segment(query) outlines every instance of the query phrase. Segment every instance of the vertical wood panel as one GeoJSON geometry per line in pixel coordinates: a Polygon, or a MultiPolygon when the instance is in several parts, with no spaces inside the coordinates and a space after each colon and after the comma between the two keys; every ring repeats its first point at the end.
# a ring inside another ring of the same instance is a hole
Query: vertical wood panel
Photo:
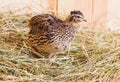
{"type": "Polygon", "coordinates": [[[58,10],[58,0],[48,0],[49,5],[48,3],[48,9],[53,12],[50,12],[54,15],[56,15],[58,10]]]}
{"type": "Polygon", "coordinates": [[[58,12],[62,13],[60,14],[66,14],[64,13],[68,14],[71,10],[74,10],[74,0],[58,0],[58,6],[59,4],[58,8],[58,12]]]}
{"type": "Polygon", "coordinates": [[[107,11],[108,15],[108,19],[107,17],[108,23],[107,24],[111,30],[116,30],[120,29],[120,0],[109,0],[108,3],[108,13],[107,11]]]}
{"type": "Polygon", "coordinates": [[[92,21],[93,23],[101,28],[102,26],[102,29],[105,25],[106,27],[107,17],[107,0],[93,0],[93,7],[92,11],[93,9],[92,14],[92,21]]]}
{"type": "Polygon", "coordinates": [[[84,16],[88,18],[86,19],[92,24],[95,26],[99,26],[101,28],[106,26],[107,19],[106,21],[107,17],[107,0],[75,0],[75,8],[80,10],[84,12],[83,13],[86,15],[84,16]]]}
{"type": "MultiPolygon", "coordinates": [[[[95,25],[100,27],[100,28],[105,26],[106,25],[107,11],[107,0],[49,0],[49,9],[54,11],[54,10],[59,12],[59,14],[63,14],[65,16],[67,13],[68,15],[70,11],[73,10],[79,10],[83,12],[88,21],[89,22],[95,25]]],[[[54,12],[53,14],[55,14],[54,12]]]]}
{"type": "Polygon", "coordinates": [[[91,1],[93,0],[74,0],[75,2],[75,9],[77,9],[83,12],[85,16],[87,19],[87,21],[91,22],[91,16],[92,8],[91,10],[92,6],[92,5],[91,1]]]}

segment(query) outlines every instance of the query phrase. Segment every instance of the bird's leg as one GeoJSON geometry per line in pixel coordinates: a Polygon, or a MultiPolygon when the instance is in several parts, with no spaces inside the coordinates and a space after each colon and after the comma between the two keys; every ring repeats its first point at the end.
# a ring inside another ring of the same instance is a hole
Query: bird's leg
{"type": "Polygon", "coordinates": [[[53,54],[49,54],[47,62],[48,66],[50,67],[52,64],[51,57],[52,59],[53,54]]]}
{"type": "Polygon", "coordinates": [[[69,44],[68,47],[67,53],[69,56],[71,44],[69,44]]]}

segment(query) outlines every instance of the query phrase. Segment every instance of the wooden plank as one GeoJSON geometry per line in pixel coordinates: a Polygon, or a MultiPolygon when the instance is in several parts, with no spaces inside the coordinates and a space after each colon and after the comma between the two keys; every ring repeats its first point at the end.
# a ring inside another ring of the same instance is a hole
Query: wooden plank
{"type": "Polygon", "coordinates": [[[82,11],[84,14],[88,22],[91,22],[92,18],[91,20],[92,11],[91,7],[92,9],[92,0],[75,0],[75,9],[78,10],[82,11]]]}
{"type": "Polygon", "coordinates": [[[108,7],[107,5],[108,9],[108,13],[107,11],[108,15],[108,18],[107,16],[108,24],[107,22],[108,27],[112,30],[116,30],[120,29],[120,0],[108,0],[108,7]]]}
{"type": "Polygon", "coordinates": [[[63,14],[64,15],[69,14],[71,10],[74,10],[74,1],[76,0],[58,0],[58,10],[59,14],[63,14]]]}
{"type": "Polygon", "coordinates": [[[58,9],[58,0],[48,0],[48,8],[54,16],[55,14],[56,16],[58,9]]]}
{"type": "Polygon", "coordinates": [[[60,16],[67,16],[71,10],[79,10],[83,12],[88,22],[100,27],[100,28],[105,26],[107,21],[107,0],[48,0],[49,2],[49,9],[55,11],[53,14],[56,15],[56,13],[54,13],[58,11],[60,15],[61,13],[62,15],[60,16]]]}
{"type": "Polygon", "coordinates": [[[93,0],[93,4],[92,15],[92,23],[93,23],[97,26],[101,28],[104,28],[106,26],[107,20],[107,0],[93,0]]]}

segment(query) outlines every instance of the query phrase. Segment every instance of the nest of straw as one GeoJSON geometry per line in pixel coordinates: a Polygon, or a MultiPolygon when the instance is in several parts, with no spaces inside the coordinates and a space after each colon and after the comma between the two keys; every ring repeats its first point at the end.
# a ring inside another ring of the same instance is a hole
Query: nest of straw
{"type": "Polygon", "coordinates": [[[48,60],[47,58],[35,58],[31,56],[30,55],[30,50],[27,46],[26,44],[27,34],[29,31],[28,25],[28,21],[31,17],[31,15],[21,15],[16,16],[10,15],[0,14],[0,81],[13,82],[50,82],[48,81],[55,82],[115,82],[120,81],[120,33],[116,32],[105,31],[95,30],[90,29],[89,26],[83,29],[79,30],[79,31],[74,42],[71,47],[70,51],[63,54],[55,54],[50,60],[53,63],[50,67],[47,62],[48,60]]]}

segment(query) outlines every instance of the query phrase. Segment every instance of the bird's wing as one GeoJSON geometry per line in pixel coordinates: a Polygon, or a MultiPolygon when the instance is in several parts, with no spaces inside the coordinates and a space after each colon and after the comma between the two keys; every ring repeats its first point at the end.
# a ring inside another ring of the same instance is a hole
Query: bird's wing
{"type": "Polygon", "coordinates": [[[55,16],[53,16],[49,14],[40,14],[42,15],[37,15],[31,18],[30,23],[30,25],[32,25],[36,24],[40,22],[51,22],[62,23],[63,21],[55,16]]]}
{"type": "Polygon", "coordinates": [[[37,44],[44,45],[42,44],[46,43],[51,40],[54,35],[53,28],[51,25],[47,24],[46,25],[44,21],[43,23],[39,23],[33,26],[32,27],[29,33],[29,37],[28,35],[30,41],[34,44],[39,43],[37,44]]]}

